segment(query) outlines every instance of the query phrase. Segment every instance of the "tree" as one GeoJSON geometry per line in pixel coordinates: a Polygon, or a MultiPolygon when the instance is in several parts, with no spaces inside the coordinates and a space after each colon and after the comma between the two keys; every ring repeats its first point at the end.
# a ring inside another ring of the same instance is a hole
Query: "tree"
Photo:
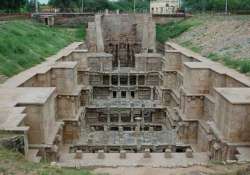
{"type": "MultiPolygon", "coordinates": [[[[134,0],[120,0],[116,1],[102,0],[83,0],[84,5],[84,11],[91,11],[93,12],[102,11],[106,9],[112,10],[116,10],[118,9],[121,11],[131,11],[133,10],[133,6],[134,0]]],[[[50,0],[49,3],[51,5],[54,7],[58,8],[63,12],[72,11],[76,11],[76,9],[80,10],[82,6],[82,0],[50,0]]],[[[148,9],[149,9],[149,0],[136,0],[136,7],[137,11],[144,11],[148,9]]]]}
{"type": "Polygon", "coordinates": [[[21,12],[21,9],[24,8],[27,3],[27,0],[1,0],[0,3],[0,10],[4,12],[21,12]]]}
{"type": "Polygon", "coordinates": [[[35,12],[36,6],[36,0],[30,0],[27,2],[26,9],[27,7],[27,11],[31,12],[35,12]]]}
{"type": "Polygon", "coordinates": [[[59,8],[61,11],[66,12],[70,12],[74,11],[75,8],[77,8],[77,1],[79,0],[50,0],[49,3],[49,5],[51,5],[56,8],[59,8]]]}

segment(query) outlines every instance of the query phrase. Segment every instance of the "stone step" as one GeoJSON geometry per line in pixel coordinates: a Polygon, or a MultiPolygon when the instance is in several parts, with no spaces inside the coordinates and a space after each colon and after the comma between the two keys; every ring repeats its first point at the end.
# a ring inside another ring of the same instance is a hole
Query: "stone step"
{"type": "Polygon", "coordinates": [[[240,162],[250,162],[250,147],[238,147],[236,148],[239,153],[239,154],[236,155],[236,157],[239,163],[240,162]]]}
{"type": "Polygon", "coordinates": [[[37,155],[39,151],[38,149],[29,149],[27,155],[27,160],[32,162],[39,163],[41,159],[41,158],[42,157],[38,156],[37,155]]]}

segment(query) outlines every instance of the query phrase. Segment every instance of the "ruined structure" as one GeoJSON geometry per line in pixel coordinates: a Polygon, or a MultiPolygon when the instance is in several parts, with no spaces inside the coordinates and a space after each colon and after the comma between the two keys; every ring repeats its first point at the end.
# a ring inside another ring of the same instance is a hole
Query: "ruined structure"
{"type": "MultiPolygon", "coordinates": [[[[49,58],[43,63],[19,74],[8,80],[0,86],[0,132],[18,138],[17,149],[23,152],[31,161],[38,161],[42,158],[53,161],[57,161],[63,166],[138,166],[179,166],[206,163],[209,158],[215,160],[233,160],[244,161],[249,160],[250,140],[250,82],[248,78],[238,72],[224,67],[173,43],[165,43],[165,55],[156,53],[155,44],[155,25],[151,15],[142,14],[107,14],[95,16],[95,21],[88,24],[88,35],[85,43],[74,43],[64,49],[56,55],[49,58]],[[74,164],[77,159],[78,165],[74,164]]],[[[17,139],[8,139],[15,144],[17,139]]]]}
{"type": "Polygon", "coordinates": [[[150,12],[151,14],[160,15],[169,15],[176,14],[179,9],[180,9],[181,5],[181,0],[151,0],[150,3],[150,12]]]}

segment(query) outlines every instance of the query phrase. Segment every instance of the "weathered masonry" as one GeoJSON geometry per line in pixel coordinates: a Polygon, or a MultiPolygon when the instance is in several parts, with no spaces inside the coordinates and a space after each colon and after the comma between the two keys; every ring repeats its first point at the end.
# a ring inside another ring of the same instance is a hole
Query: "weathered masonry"
{"type": "Polygon", "coordinates": [[[183,166],[183,161],[187,161],[192,165],[204,163],[209,159],[247,161],[250,157],[250,80],[245,76],[233,70],[224,67],[173,43],[166,43],[164,56],[155,52],[155,26],[152,16],[143,14],[106,14],[104,15],[96,15],[94,22],[89,23],[86,43],[74,43],[62,50],[56,55],[49,58],[43,63],[13,77],[0,86],[0,130],[2,135],[7,137],[2,141],[6,145],[14,147],[25,154],[29,160],[37,161],[41,158],[58,162],[63,166],[76,166],[73,159],[78,159],[80,166],[111,166],[109,160],[113,160],[112,165],[121,166],[143,166],[151,163],[143,164],[140,158],[149,159],[154,166],[168,166],[172,163],[177,166],[183,166]],[[119,161],[119,159],[127,159],[127,161],[119,161]],[[102,159],[102,161],[95,161],[95,159],[102,159]]]}

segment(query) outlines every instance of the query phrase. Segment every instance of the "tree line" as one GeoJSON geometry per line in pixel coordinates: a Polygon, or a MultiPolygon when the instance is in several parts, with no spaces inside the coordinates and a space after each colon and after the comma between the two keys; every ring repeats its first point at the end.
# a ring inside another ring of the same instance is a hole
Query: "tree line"
{"type": "MultiPolygon", "coordinates": [[[[60,9],[60,11],[67,11],[65,12],[72,11],[79,11],[83,10],[84,11],[90,11],[94,12],[98,11],[102,11],[106,9],[112,10],[116,10],[118,9],[121,11],[132,11],[134,8],[134,0],[120,0],[116,1],[104,0],[50,0],[48,4],[54,7],[60,9]]],[[[149,4],[150,0],[136,0],[136,11],[144,11],[149,9],[149,4]]]]}
{"type": "MultiPolygon", "coordinates": [[[[133,11],[134,9],[134,0],[120,0],[116,1],[104,0],[49,0],[49,5],[60,10],[62,12],[78,12],[85,11],[83,12],[89,11],[93,12],[102,11],[106,9],[112,10],[116,10],[118,9],[121,11],[133,11]]],[[[36,0],[0,0],[0,12],[5,12],[9,13],[14,12],[34,12],[35,8],[36,0]]],[[[135,0],[136,4],[136,11],[147,11],[149,8],[150,0],[135,0]]]]}
{"type": "MultiPolygon", "coordinates": [[[[120,0],[116,1],[106,0],[49,0],[49,5],[60,10],[62,12],[79,12],[83,11],[85,12],[92,11],[90,12],[102,11],[106,9],[112,10],[116,10],[118,9],[123,12],[129,12],[134,10],[134,0],[120,0]]],[[[227,7],[228,11],[250,11],[250,0],[186,0],[182,0],[182,8],[186,10],[191,12],[198,11],[224,11],[226,7],[226,1],[228,5],[227,7]]],[[[0,12],[35,12],[35,4],[36,0],[0,0],[0,12]]],[[[150,0],[135,0],[136,4],[136,11],[138,12],[149,11],[150,0]]]]}
{"type": "MultiPolygon", "coordinates": [[[[126,11],[126,12],[135,10],[134,9],[134,0],[120,0],[116,1],[104,0],[49,0],[49,4],[56,8],[58,8],[62,11],[74,11],[81,10],[82,5],[84,11],[100,11],[105,9],[114,10],[118,9],[121,11],[126,11]]],[[[186,0],[181,0],[182,8],[183,9],[187,11],[221,11],[221,12],[225,10],[226,6],[226,1],[227,1],[227,7],[228,11],[250,11],[250,0],[186,0]]],[[[135,0],[136,4],[136,11],[139,12],[145,11],[149,11],[150,4],[150,0],[135,0]]]]}
{"type": "Polygon", "coordinates": [[[9,13],[26,12],[31,12],[35,11],[35,4],[36,6],[35,2],[37,1],[33,0],[0,0],[0,12],[9,13]]]}

